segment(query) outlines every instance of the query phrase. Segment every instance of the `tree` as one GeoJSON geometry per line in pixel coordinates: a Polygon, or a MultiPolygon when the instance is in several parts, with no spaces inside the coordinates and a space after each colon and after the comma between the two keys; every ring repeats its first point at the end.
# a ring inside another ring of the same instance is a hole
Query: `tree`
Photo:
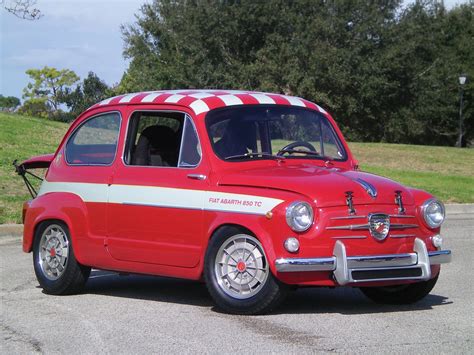
{"type": "Polygon", "coordinates": [[[83,80],[82,84],[78,84],[75,89],[66,88],[61,95],[61,101],[65,103],[71,112],[71,116],[74,117],[78,115],[94,104],[110,96],[111,96],[110,89],[105,82],[100,79],[95,73],[89,72],[87,77],[83,80]]]}
{"type": "Polygon", "coordinates": [[[14,111],[20,104],[21,103],[19,98],[11,96],[6,97],[0,94],[0,110],[3,111],[14,111]]]}
{"type": "Polygon", "coordinates": [[[36,0],[0,0],[0,5],[4,7],[5,10],[14,15],[22,19],[31,20],[36,20],[42,17],[43,15],[39,9],[35,7],[37,2],[36,0]]]}
{"type": "Polygon", "coordinates": [[[131,61],[119,85],[119,92],[173,88],[219,88],[263,90],[302,96],[319,103],[334,115],[347,138],[354,140],[453,145],[456,138],[459,103],[456,77],[461,73],[467,73],[471,81],[465,88],[465,104],[464,109],[466,141],[474,141],[474,127],[472,109],[472,84],[474,77],[474,1],[470,1],[449,11],[438,0],[418,0],[404,8],[402,0],[331,0],[325,1],[303,0],[275,0],[269,1],[231,0],[213,1],[155,0],[142,6],[135,24],[121,27],[125,43],[124,56],[131,61]]]}
{"type": "Polygon", "coordinates": [[[46,112],[49,117],[60,110],[62,94],[80,79],[72,70],[67,69],[59,70],[55,68],[45,66],[43,69],[30,69],[26,71],[34,83],[29,83],[22,93],[24,93],[23,98],[26,100],[24,106],[29,102],[34,102],[37,107],[39,103],[42,103],[42,107],[48,111],[46,112]]]}

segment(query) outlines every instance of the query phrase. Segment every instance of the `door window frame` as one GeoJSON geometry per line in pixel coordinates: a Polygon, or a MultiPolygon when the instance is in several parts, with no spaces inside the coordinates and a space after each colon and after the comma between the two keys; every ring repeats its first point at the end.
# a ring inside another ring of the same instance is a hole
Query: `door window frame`
{"type": "Polygon", "coordinates": [[[198,131],[194,122],[191,116],[186,112],[178,110],[168,110],[138,109],[130,112],[127,125],[125,132],[125,137],[124,141],[122,154],[121,159],[124,166],[128,168],[146,168],[177,169],[194,169],[199,167],[203,159],[203,151],[201,142],[198,131]],[[158,113],[162,112],[167,113],[178,113],[183,114],[184,118],[183,124],[183,128],[181,134],[180,146],[179,150],[178,161],[178,166],[161,166],[139,165],[134,165],[127,163],[125,157],[127,153],[127,149],[131,149],[130,148],[132,137],[129,137],[130,127],[131,127],[133,115],[142,112],[147,112],[158,113]],[[182,150],[183,140],[185,132],[186,120],[189,119],[193,127],[196,134],[201,153],[200,155],[200,159],[197,165],[193,166],[187,166],[185,167],[179,166],[182,150]]]}

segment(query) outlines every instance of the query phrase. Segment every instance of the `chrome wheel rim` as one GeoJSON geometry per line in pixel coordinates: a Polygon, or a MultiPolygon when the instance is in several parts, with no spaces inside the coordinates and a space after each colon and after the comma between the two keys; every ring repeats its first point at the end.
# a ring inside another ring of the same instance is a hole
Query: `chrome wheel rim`
{"type": "Polygon", "coordinates": [[[258,293],[264,285],[269,275],[269,267],[262,247],[259,241],[250,235],[240,234],[227,239],[220,248],[217,253],[215,263],[215,275],[220,288],[228,295],[234,298],[241,299],[246,299],[251,297],[258,293]]]}
{"type": "Polygon", "coordinates": [[[39,245],[39,262],[43,275],[50,280],[57,280],[65,271],[68,259],[69,249],[69,244],[66,233],[61,226],[53,224],[47,227],[43,233],[39,245]]]}

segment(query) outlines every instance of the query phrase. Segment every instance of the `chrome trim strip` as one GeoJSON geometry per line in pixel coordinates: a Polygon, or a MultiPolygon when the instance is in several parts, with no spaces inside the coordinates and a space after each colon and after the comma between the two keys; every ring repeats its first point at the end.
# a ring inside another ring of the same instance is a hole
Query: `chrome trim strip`
{"type": "Polygon", "coordinates": [[[359,224],[355,225],[351,225],[339,226],[326,227],[327,230],[368,230],[369,228],[368,224],[359,224]]]}
{"type": "Polygon", "coordinates": [[[326,258],[280,258],[275,261],[275,265],[278,272],[294,272],[305,271],[303,272],[312,271],[332,271],[335,269],[336,261],[336,257],[328,257],[326,258]]]}
{"type": "Polygon", "coordinates": [[[188,174],[187,177],[191,179],[200,180],[204,180],[208,177],[206,175],[202,174],[188,174]]]}
{"type": "Polygon", "coordinates": [[[416,237],[416,235],[412,234],[403,234],[393,235],[391,234],[387,237],[392,238],[407,238],[416,237]]]}
{"type": "Polygon", "coordinates": [[[416,265],[418,261],[418,257],[416,253],[408,253],[406,254],[393,254],[370,256],[359,256],[347,257],[347,263],[349,268],[354,269],[368,268],[370,269],[377,268],[381,266],[385,267],[389,266],[392,267],[407,266],[411,266],[416,265]]]}
{"type": "Polygon", "coordinates": [[[337,236],[333,237],[330,238],[334,239],[365,239],[368,237],[366,236],[337,236]]]}
{"type": "Polygon", "coordinates": [[[429,257],[430,264],[435,265],[441,264],[444,263],[450,263],[452,260],[452,255],[451,250],[439,250],[441,251],[430,252],[428,253],[429,257]]]}
{"type": "Polygon", "coordinates": [[[416,217],[412,215],[408,215],[394,214],[390,214],[392,215],[388,215],[392,218],[414,218],[416,217]]]}
{"type": "MultiPolygon", "coordinates": [[[[370,225],[366,224],[354,224],[356,225],[335,226],[326,227],[327,230],[368,230],[370,225]]],[[[399,224],[391,224],[390,226],[390,230],[395,229],[393,230],[402,229],[416,228],[420,227],[416,224],[401,224],[397,223],[399,224]]]]}
{"type": "Polygon", "coordinates": [[[240,211],[226,210],[222,210],[202,207],[202,208],[187,207],[167,205],[162,204],[162,205],[143,203],[125,202],[120,203],[123,205],[139,207],[147,207],[160,208],[177,209],[192,210],[212,212],[227,213],[232,213],[250,215],[255,215],[260,216],[264,215],[263,213],[251,212],[240,211]]]}
{"type": "Polygon", "coordinates": [[[420,226],[416,224],[391,224],[390,227],[390,229],[402,229],[417,228],[420,226]]]}
{"type": "Polygon", "coordinates": [[[331,220],[341,220],[356,219],[365,218],[368,216],[362,215],[360,216],[349,216],[337,217],[333,217],[329,219],[331,220]]]}

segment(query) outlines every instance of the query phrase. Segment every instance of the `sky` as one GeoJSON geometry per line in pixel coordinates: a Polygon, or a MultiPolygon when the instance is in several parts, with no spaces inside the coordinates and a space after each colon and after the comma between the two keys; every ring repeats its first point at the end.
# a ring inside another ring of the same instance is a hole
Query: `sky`
{"type": "MultiPolygon", "coordinates": [[[[120,25],[125,24],[131,24],[135,22],[135,15],[139,10],[142,4],[151,0],[37,0],[37,6],[45,16],[36,21],[22,20],[8,13],[0,7],[0,94],[7,96],[15,96],[21,98],[23,88],[29,83],[29,78],[25,73],[26,69],[48,66],[60,69],[71,69],[83,79],[89,71],[93,71],[110,86],[119,82],[128,65],[122,54],[124,43],[121,36],[120,25]]],[[[445,0],[445,5],[449,8],[458,3],[467,2],[462,0],[445,0]]],[[[405,4],[412,1],[406,0],[405,4]]]]}
{"type": "Polygon", "coordinates": [[[29,77],[24,73],[28,68],[41,68],[46,65],[61,69],[66,68],[72,70],[83,79],[89,71],[93,71],[109,85],[119,82],[128,65],[122,55],[124,43],[121,36],[120,25],[134,23],[136,14],[145,0],[38,0],[36,6],[45,15],[37,21],[22,20],[8,13],[4,9],[0,9],[1,32],[0,37],[0,94],[7,96],[15,96],[21,98],[23,89],[29,81],[29,77]]]}

